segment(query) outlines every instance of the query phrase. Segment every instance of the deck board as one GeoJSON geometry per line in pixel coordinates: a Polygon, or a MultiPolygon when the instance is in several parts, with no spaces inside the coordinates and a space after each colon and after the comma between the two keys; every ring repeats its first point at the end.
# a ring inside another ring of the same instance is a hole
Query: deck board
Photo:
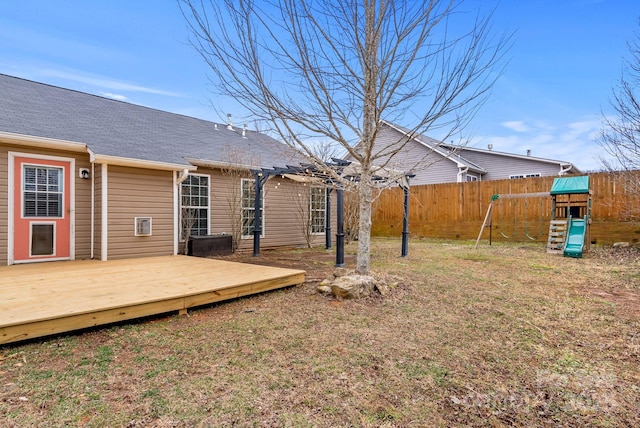
{"type": "Polygon", "coordinates": [[[184,310],[198,306],[297,284],[304,282],[305,271],[183,256],[167,256],[102,262],[96,261],[76,261],[43,263],[0,267],[0,344],[6,343],[161,313],[184,310]]]}

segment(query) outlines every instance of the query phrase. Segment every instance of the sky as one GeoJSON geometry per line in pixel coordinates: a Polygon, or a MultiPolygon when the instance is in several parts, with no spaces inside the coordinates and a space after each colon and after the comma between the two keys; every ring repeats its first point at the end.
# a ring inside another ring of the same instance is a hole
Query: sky
{"type": "MultiPolygon", "coordinates": [[[[602,125],[602,114],[612,114],[610,103],[613,88],[619,79],[624,58],[629,58],[627,45],[640,31],[640,1],[629,0],[470,0],[485,8],[497,5],[493,26],[496,32],[514,32],[513,45],[507,53],[508,64],[493,88],[490,98],[471,123],[467,131],[471,138],[471,146],[486,148],[490,143],[495,151],[523,154],[530,150],[534,156],[571,162],[583,171],[600,170],[602,166],[599,159],[604,153],[593,138],[602,125]]],[[[213,96],[207,66],[188,42],[190,32],[175,0],[0,0],[0,73],[112,98],[132,103],[218,122],[226,122],[226,115],[240,108],[232,102],[213,96]]],[[[428,135],[438,140],[439,134],[428,135]]]]}

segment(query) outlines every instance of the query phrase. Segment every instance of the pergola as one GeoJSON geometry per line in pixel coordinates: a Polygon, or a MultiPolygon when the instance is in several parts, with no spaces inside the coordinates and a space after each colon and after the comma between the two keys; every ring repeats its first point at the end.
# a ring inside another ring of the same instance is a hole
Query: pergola
{"type": "MultiPolygon", "coordinates": [[[[311,164],[289,165],[282,167],[264,168],[251,170],[255,180],[254,218],[253,241],[253,257],[260,257],[260,242],[262,231],[261,212],[263,187],[269,178],[275,176],[288,176],[292,177],[301,176],[323,185],[327,189],[326,202],[325,245],[327,249],[332,249],[331,238],[330,196],[331,190],[336,190],[337,215],[336,248],[336,267],[344,266],[344,187],[343,181],[355,182],[360,180],[359,164],[342,159],[332,158],[331,162],[325,163],[323,169],[311,164]]],[[[404,197],[403,210],[403,223],[401,257],[406,257],[408,253],[408,240],[409,190],[410,186],[409,181],[413,174],[401,173],[383,168],[379,168],[373,177],[374,181],[386,186],[395,181],[403,190],[404,197]]]]}

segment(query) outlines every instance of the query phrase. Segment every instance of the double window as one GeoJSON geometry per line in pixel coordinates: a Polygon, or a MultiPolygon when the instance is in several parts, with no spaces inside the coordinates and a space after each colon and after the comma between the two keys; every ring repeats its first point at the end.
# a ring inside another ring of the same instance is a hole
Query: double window
{"type": "Polygon", "coordinates": [[[310,194],[310,226],[312,234],[320,234],[325,232],[326,218],[326,189],[322,188],[313,188],[312,186],[310,194]]]}
{"type": "MultiPolygon", "coordinates": [[[[241,195],[242,237],[245,238],[253,236],[255,221],[255,179],[242,179],[241,184],[241,195]]],[[[261,200],[260,215],[262,233],[264,234],[264,194],[261,200]]]]}
{"type": "Polygon", "coordinates": [[[181,239],[183,240],[188,236],[200,236],[209,234],[210,186],[210,179],[208,175],[189,174],[181,186],[181,239]]]}

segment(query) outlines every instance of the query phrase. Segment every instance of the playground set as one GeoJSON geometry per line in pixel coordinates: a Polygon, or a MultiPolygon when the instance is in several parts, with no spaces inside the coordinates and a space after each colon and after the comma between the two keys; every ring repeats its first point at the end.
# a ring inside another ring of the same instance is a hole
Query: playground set
{"type": "MultiPolygon", "coordinates": [[[[493,223],[492,214],[495,209],[499,219],[504,216],[503,200],[515,200],[524,199],[526,208],[527,201],[533,198],[539,198],[542,207],[543,198],[551,197],[551,207],[547,246],[547,253],[562,254],[568,257],[581,258],[584,252],[590,249],[590,234],[592,195],[588,176],[579,176],[577,177],[561,177],[555,178],[550,192],[511,194],[496,194],[492,196],[474,248],[477,248],[484,229],[489,227],[489,242],[491,246],[492,239],[493,223]]],[[[535,234],[525,224],[524,235],[531,240],[537,240],[542,234],[542,218],[538,230],[535,234]]],[[[501,236],[508,239],[512,237],[505,232],[502,224],[500,224],[499,231],[501,236]]]]}

